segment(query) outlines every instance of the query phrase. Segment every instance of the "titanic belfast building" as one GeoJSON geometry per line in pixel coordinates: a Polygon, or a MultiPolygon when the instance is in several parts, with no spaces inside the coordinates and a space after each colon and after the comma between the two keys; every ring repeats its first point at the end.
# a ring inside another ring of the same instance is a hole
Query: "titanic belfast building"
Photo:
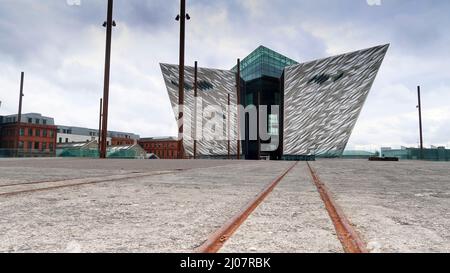
{"type": "MultiPolygon", "coordinates": [[[[185,134],[197,136],[198,128],[203,128],[204,134],[214,134],[214,130],[226,131],[226,136],[236,139],[239,134],[242,157],[248,159],[258,159],[262,158],[294,160],[310,156],[338,157],[342,155],[367,97],[388,49],[388,44],[374,47],[340,55],[302,63],[291,59],[263,46],[259,47],[240,62],[240,79],[237,79],[237,66],[229,70],[202,68],[198,68],[197,76],[197,100],[194,95],[194,67],[185,67],[185,97],[184,114],[185,134]],[[230,115],[228,104],[237,105],[238,99],[244,111],[233,111],[241,114],[230,115]],[[216,113],[198,114],[209,106],[222,109],[221,114],[216,113]],[[203,126],[213,119],[220,118],[225,126],[203,126]],[[256,121],[250,117],[252,108],[256,110],[256,121]],[[240,93],[238,98],[237,90],[240,83],[240,93]],[[200,97],[202,102],[199,107],[198,101],[200,97]],[[267,132],[263,137],[261,132],[267,132]],[[185,111],[192,110],[196,107],[196,111],[185,111]]],[[[224,157],[229,153],[236,156],[238,149],[238,141],[208,137],[197,139],[195,151],[199,158],[224,157]]],[[[162,73],[172,105],[175,110],[178,103],[179,65],[161,64],[162,73]]],[[[192,137],[186,137],[182,140],[186,157],[192,157],[194,153],[194,141],[192,137]]],[[[179,113],[174,110],[176,119],[179,113]]]]}

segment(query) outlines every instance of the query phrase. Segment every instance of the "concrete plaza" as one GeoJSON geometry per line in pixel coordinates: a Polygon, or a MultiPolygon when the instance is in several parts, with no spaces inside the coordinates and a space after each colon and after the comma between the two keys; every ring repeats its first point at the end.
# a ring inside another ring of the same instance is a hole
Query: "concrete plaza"
{"type": "MultiPolygon", "coordinates": [[[[59,159],[0,159],[0,252],[192,252],[272,181],[290,166],[293,162],[252,161],[174,160],[109,160],[59,159]],[[63,186],[46,190],[54,185],[63,186]]],[[[370,162],[363,160],[319,160],[311,164],[336,201],[372,252],[450,252],[450,164],[415,161],[393,162],[370,162]]],[[[220,251],[224,252],[344,252],[332,223],[304,161],[300,162],[282,181],[242,225],[220,251]]]]}

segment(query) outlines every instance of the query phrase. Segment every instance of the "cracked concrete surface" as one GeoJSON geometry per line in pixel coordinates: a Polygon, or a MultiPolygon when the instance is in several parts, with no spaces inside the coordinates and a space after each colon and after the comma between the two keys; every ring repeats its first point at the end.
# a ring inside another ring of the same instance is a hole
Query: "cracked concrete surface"
{"type": "Polygon", "coordinates": [[[271,163],[269,168],[266,162],[246,162],[239,165],[229,165],[207,168],[199,168],[177,173],[91,185],[53,190],[46,192],[39,192],[4,198],[0,198],[0,205],[3,215],[0,219],[0,252],[63,252],[77,250],[84,252],[191,252],[204,241],[206,237],[236,212],[268,183],[289,166],[286,162],[271,163]]]}
{"type": "Polygon", "coordinates": [[[450,252],[450,163],[446,162],[405,161],[399,162],[370,162],[362,160],[321,160],[311,164],[317,171],[321,179],[328,187],[333,194],[336,201],[367,243],[370,252],[408,252],[450,252]]]}
{"type": "MultiPolygon", "coordinates": [[[[175,161],[55,159],[36,159],[16,160],[0,159],[0,186],[5,192],[12,188],[28,188],[28,185],[11,187],[7,185],[43,181],[59,181],[65,183],[79,179],[152,172],[171,172],[160,175],[43,191],[10,196],[0,196],[0,252],[191,252],[256,196],[265,186],[290,166],[292,162],[188,160],[175,161]]],[[[320,160],[312,163],[322,181],[326,184],[339,205],[373,252],[450,252],[450,163],[414,162],[370,162],[363,160],[320,160]]],[[[313,184],[305,163],[301,162],[275,189],[238,230],[223,248],[221,252],[343,252],[319,194],[313,184]]]]}

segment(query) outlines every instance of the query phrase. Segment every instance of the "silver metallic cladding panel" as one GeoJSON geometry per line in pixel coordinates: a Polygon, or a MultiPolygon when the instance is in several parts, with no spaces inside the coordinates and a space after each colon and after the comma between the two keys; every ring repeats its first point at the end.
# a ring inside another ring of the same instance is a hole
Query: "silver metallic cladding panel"
{"type": "Polygon", "coordinates": [[[388,49],[389,45],[385,45],[341,55],[291,66],[285,69],[285,95],[283,155],[304,155],[313,154],[342,155],[350,137],[365,101],[388,49]]]}
{"type": "MultiPolygon", "coordinates": [[[[231,105],[237,105],[236,82],[236,75],[231,71],[203,68],[198,68],[198,82],[202,85],[198,89],[198,97],[202,97],[202,109],[216,105],[221,108],[225,117],[220,119],[223,121],[223,134],[227,135],[226,128],[227,124],[226,115],[227,117],[228,94],[230,94],[231,105]]],[[[193,121],[195,103],[194,102],[194,67],[185,67],[185,85],[190,85],[185,90],[185,98],[184,129],[185,135],[183,141],[185,152],[187,156],[193,156],[193,152],[194,120],[193,121]]],[[[197,154],[200,156],[223,156],[228,154],[228,140],[210,140],[215,134],[214,130],[209,126],[204,126],[212,120],[206,116],[201,117],[199,113],[198,123],[198,127],[203,126],[205,129],[203,133],[207,140],[203,140],[197,141],[197,154]]],[[[161,68],[162,72],[174,112],[176,120],[178,120],[178,89],[179,65],[161,64],[161,68]]],[[[237,118],[232,111],[230,122],[232,139],[236,139],[236,131],[232,128],[236,128],[237,118]]],[[[237,141],[231,141],[230,146],[230,151],[231,155],[237,155],[237,141]]]]}

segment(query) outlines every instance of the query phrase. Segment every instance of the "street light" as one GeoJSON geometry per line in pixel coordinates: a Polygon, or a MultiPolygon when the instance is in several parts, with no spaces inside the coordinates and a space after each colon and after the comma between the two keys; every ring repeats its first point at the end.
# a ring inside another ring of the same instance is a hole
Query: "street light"
{"type": "Polygon", "coordinates": [[[421,87],[419,86],[417,87],[418,95],[418,106],[417,106],[419,114],[419,121],[420,139],[420,156],[422,160],[423,158],[424,144],[423,139],[423,135],[422,116],[422,112],[421,93],[421,87]]]}
{"type": "Polygon", "coordinates": [[[15,147],[16,149],[16,157],[17,157],[19,153],[20,133],[22,113],[22,106],[24,94],[23,95],[24,79],[24,72],[21,72],[20,88],[19,92],[19,105],[18,112],[17,131],[17,138],[15,147]]]}
{"type": "Polygon", "coordinates": [[[108,116],[109,93],[110,73],[111,46],[112,34],[112,27],[115,27],[117,25],[113,19],[113,0],[108,0],[107,17],[107,21],[103,25],[106,29],[106,42],[105,59],[104,82],[103,107],[102,130],[100,144],[100,158],[105,159],[106,157],[107,136],[108,116]]]}
{"type": "Polygon", "coordinates": [[[186,19],[190,20],[189,14],[186,14],[186,0],[180,0],[180,12],[175,19],[180,22],[180,32],[179,65],[179,111],[178,124],[179,128],[178,137],[179,140],[178,155],[179,160],[184,158],[183,148],[184,122],[183,118],[184,116],[184,87],[185,53],[185,23],[186,19]]]}

